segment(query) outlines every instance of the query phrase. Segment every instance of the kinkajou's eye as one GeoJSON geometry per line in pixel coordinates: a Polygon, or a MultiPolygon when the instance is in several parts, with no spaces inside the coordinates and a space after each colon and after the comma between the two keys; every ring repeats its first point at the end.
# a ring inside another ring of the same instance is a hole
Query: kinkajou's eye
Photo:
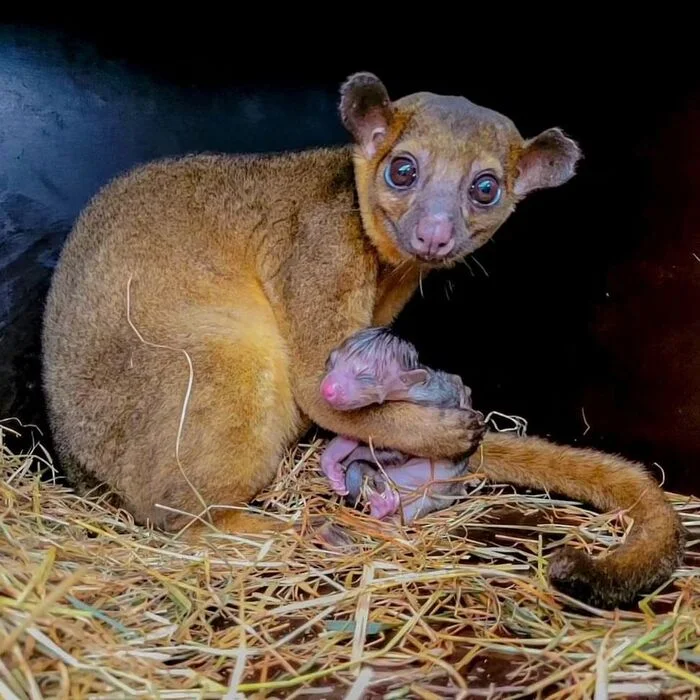
{"type": "Polygon", "coordinates": [[[470,186],[469,193],[471,198],[474,203],[480,206],[491,206],[499,201],[501,194],[501,188],[496,177],[490,174],[483,174],[476,177],[470,186]]]}
{"type": "Polygon", "coordinates": [[[392,187],[396,189],[408,189],[415,183],[418,173],[417,165],[414,159],[407,155],[401,155],[392,159],[385,171],[385,181],[392,187]]]}

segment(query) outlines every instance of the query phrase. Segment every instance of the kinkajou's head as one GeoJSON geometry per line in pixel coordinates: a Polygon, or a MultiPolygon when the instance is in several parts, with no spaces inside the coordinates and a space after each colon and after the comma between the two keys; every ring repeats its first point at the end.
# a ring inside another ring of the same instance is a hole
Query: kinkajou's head
{"type": "Polygon", "coordinates": [[[449,266],[471,254],[486,242],[512,213],[517,202],[534,190],[559,186],[570,179],[581,156],[578,145],[557,128],[548,129],[531,139],[524,139],[509,118],[459,97],[419,93],[392,102],[383,83],[372,73],[359,73],[350,77],[341,88],[340,111],[342,121],[355,140],[355,167],[357,187],[365,230],[383,260],[396,265],[409,260],[431,266],[449,266]]]}

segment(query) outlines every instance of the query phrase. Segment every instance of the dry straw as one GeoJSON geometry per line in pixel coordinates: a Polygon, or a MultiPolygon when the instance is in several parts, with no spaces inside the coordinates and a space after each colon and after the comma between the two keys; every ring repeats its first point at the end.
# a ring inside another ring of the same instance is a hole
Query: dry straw
{"type": "Polygon", "coordinates": [[[11,699],[78,697],[248,698],[518,698],[697,697],[700,692],[700,557],[696,545],[700,536],[700,500],[669,495],[691,533],[686,561],[668,585],[645,598],[634,611],[605,612],[588,608],[553,592],[546,579],[546,556],[566,540],[598,553],[621,540],[628,524],[614,514],[601,516],[575,503],[532,493],[516,494],[510,486],[473,483],[461,504],[429,517],[412,529],[392,529],[344,506],[330,495],[317,466],[321,443],[298,446],[281,465],[278,478],[257,505],[281,518],[297,518],[298,530],[272,538],[214,535],[199,549],[163,534],[137,526],[103,500],[83,500],[59,483],[38,477],[36,468],[49,469],[50,459],[38,446],[27,455],[12,454],[4,443],[16,424],[0,423],[0,697],[11,699]],[[321,522],[343,527],[353,540],[349,546],[329,551],[314,534],[321,522]]]}

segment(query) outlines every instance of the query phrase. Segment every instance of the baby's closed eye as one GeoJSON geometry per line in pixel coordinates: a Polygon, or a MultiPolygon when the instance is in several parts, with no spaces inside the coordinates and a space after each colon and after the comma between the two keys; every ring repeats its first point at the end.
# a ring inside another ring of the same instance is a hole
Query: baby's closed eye
{"type": "Polygon", "coordinates": [[[376,376],[370,373],[363,373],[356,376],[356,380],[357,382],[365,385],[374,384],[376,383],[376,376]]]}

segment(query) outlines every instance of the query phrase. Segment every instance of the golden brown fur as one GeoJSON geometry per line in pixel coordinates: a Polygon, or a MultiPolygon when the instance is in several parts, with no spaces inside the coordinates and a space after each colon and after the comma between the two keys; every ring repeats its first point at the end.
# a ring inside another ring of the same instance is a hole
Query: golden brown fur
{"type": "MultiPolygon", "coordinates": [[[[422,269],[452,264],[482,245],[507,218],[520,198],[533,189],[558,185],[572,176],[579,149],[555,129],[525,142],[508,119],[456,98],[416,95],[391,104],[379,80],[361,74],[344,85],[340,114],[356,141],[355,147],[265,157],[195,156],[152,163],[115,180],[99,193],[80,216],[63,251],[47,302],[44,330],[44,381],[57,449],[64,464],[112,486],[137,520],[174,530],[206,505],[244,505],[273,479],[284,450],[313,422],[328,430],[419,456],[458,457],[477,447],[484,429],[472,412],[393,403],[349,413],[335,412],[322,402],[318,389],[329,352],[349,335],[368,325],[390,323],[414,292],[422,269]],[[428,188],[400,195],[383,187],[382,165],[397,147],[410,148],[453,200],[451,215],[457,210],[455,255],[437,262],[417,260],[409,251],[413,214],[435,199],[428,188]],[[503,201],[490,210],[476,210],[467,202],[462,178],[480,167],[494,170],[503,183],[503,201]],[[176,440],[186,397],[188,401],[180,442],[176,440]]],[[[590,452],[561,449],[544,442],[487,438],[484,444],[486,470],[496,479],[551,488],[605,507],[628,507],[646,489],[634,512],[644,526],[654,517],[658,533],[679,533],[677,520],[654,483],[624,461],[590,452]]],[[[587,571],[610,570],[614,575],[593,580],[594,595],[614,604],[651,582],[651,572],[667,575],[678,551],[678,538],[662,534],[636,558],[623,550],[587,571]]],[[[232,531],[257,531],[270,524],[230,510],[214,512],[214,523],[232,531]]],[[[588,573],[564,570],[570,581],[583,580],[588,573]]]]}
{"type": "Polygon", "coordinates": [[[521,438],[499,433],[488,433],[484,439],[482,456],[477,452],[470,462],[492,482],[504,482],[565,495],[593,506],[604,512],[622,510],[635,522],[623,545],[599,558],[592,558],[583,551],[567,547],[557,550],[549,561],[549,578],[561,589],[574,597],[605,608],[632,603],[640,591],[651,591],[666,580],[681,562],[685,536],[680,520],[656,482],[642,465],[618,457],[588,449],[557,445],[535,437],[521,438]]]}

